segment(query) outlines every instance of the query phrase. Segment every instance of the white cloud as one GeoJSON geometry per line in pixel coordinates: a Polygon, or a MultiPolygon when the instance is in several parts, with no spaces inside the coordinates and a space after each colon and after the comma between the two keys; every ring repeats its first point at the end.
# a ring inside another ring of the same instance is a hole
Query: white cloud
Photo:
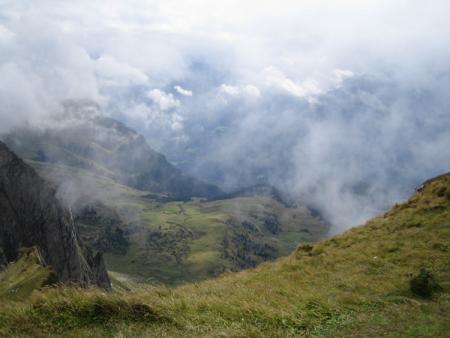
{"type": "Polygon", "coordinates": [[[315,80],[309,79],[305,80],[300,83],[297,83],[283,74],[281,71],[274,67],[267,67],[264,71],[266,79],[265,83],[267,86],[276,88],[281,89],[292,95],[297,97],[311,99],[323,93],[323,91],[315,80]]]}
{"type": "Polygon", "coordinates": [[[330,90],[340,87],[345,80],[354,77],[355,74],[349,69],[334,69],[331,71],[331,75],[325,74],[316,74],[316,79],[310,78],[297,82],[289,78],[277,68],[271,66],[264,69],[265,81],[266,86],[284,91],[296,97],[302,98],[311,103],[317,103],[320,96],[323,95],[330,90]]]}
{"type": "Polygon", "coordinates": [[[147,97],[151,99],[152,101],[158,105],[160,109],[164,111],[179,107],[180,106],[180,102],[176,99],[174,98],[173,94],[169,93],[168,94],[158,89],[152,89],[147,93],[147,97]]]}
{"type": "Polygon", "coordinates": [[[180,94],[184,96],[192,96],[193,94],[193,92],[189,90],[185,89],[178,85],[177,85],[173,87],[175,88],[174,89],[180,94]]]}
{"type": "Polygon", "coordinates": [[[172,130],[177,132],[183,129],[183,118],[178,114],[172,114],[171,118],[171,122],[170,126],[172,130]]]}
{"type": "Polygon", "coordinates": [[[0,26],[0,43],[4,43],[7,42],[13,38],[15,34],[13,33],[5,27],[1,25],[0,26]]]}
{"type": "Polygon", "coordinates": [[[236,86],[225,84],[221,84],[219,88],[219,92],[227,95],[234,96],[242,95],[250,97],[259,97],[261,94],[260,90],[255,86],[251,85],[236,86]]]}
{"type": "Polygon", "coordinates": [[[450,4],[447,0],[424,1],[358,0],[329,1],[323,0],[242,1],[234,0],[215,2],[209,0],[123,1],[78,0],[68,2],[3,0],[0,5],[0,128],[4,130],[25,120],[44,121],[68,99],[97,101],[105,112],[128,122],[145,134],[154,146],[167,146],[181,139],[191,143],[170,148],[172,158],[183,156],[187,147],[196,148],[197,156],[191,155],[190,169],[203,176],[221,167],[230,181],[243,182],[242,177],[255,178],[254,172],[264,168],[271,181],[302,193],[325,182],[331,187],[320,195],[330,207],[347,214],[335,201],[340,199],[360,210],[401,196],[409,182],[433,173],[435,169],[422,163],[441,163],[440,169],[448,164],[448,113],[450,4]],[[375,202],[350,194],[345,189],[362,177],[370,183],[375,202]],[[218,166],[203,170],[196,169],[216,154],[225,154],[218,166]],[[410,169],[406,175],[396,177],[391,163],[410,169]],[[373,190],[375,185],[383,191],[393,190],[392,196],[373,190]],[[188,89],[175,85],[189,83],[188,89]],[[189,100],[182,100],[178,95],[189,96],[189,100]],[[294,169],[287,171],[289,160],[294,169]],[[373,151],[382,144],[382,152],[373,151]],[[212,143],[215,151],[207,152],[212,143]]]}
{"type": "Polygon", "coordinates": [[[156,110],[156,112],[146,105],[142,103],[140,103],[135,105],[127,107],[126,109],[128,118],[138,123],[143,123],[147,128],[149,125],[155,118],[158,113],[156,110]]]}
{"type": "Polygon", "coordinates": [[[122,86],[127,86],[141,84],[139,85],[144,85],[148,83],[148,76],[140,70],[125,63],[122,63],[116,60],[113,56],[109,55],[103,55],[95,61],[96,74],[104,81],[105,85],[122,86]]]}
{"type": "Polygon", "coordinates": [[[151,107],[143,103],[139,103],[124,107],[123,107],[126,112],[126,117],[129,122],[143,126],[152,131],[152,135],[149,137],[152,141],[152,146],[159,146],[160,138],[162,137],[170,131],[172,132],[179,133],[184,129],[184,119],[177,111],[165,111],[151,107]]]}
{"type": "Polygon", "coordinates": [[[240,91],[239,87],[225,84],[222,84],[219,89],[220,91],[220,92],[224,93],[228,95],[234,96],[239,94],[240,92],[240,91]]]}
{"type": "Polygon", "coordinates": [[[255,86],[251,85],[245,85],[242,90],[247,95],[255,97],[259,97],[261,94],[260,90],[255,86]]]}
{"type": "Polygon", "coordinates": [[[335,78],[334,79],[335,86],[340,86],[346,79],[354,77],[355,75],[351,70],[345,69],[334,69],[333,72],[332,72],[335,78]]]}

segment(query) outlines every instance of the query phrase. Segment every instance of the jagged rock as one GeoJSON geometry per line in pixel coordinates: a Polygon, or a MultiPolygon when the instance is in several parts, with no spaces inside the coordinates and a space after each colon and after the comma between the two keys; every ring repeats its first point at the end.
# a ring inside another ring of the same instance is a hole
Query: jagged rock
{"type": "Polygon", "coordinates": [[[51,265],[57,277],[58,282],[73,283],[83,286],[97,285],[106,288],[110,288],[110,283],[101,254],[95,255],[80,243],[78,233],[69,210],[65,209],[55,196],[56,192],[54,188],[40,177],[37,173],[0,142],[0,243],[6,262],[17,260],[21,247],[36,247],[42,257],[44,264],[51,265]]]}
{"type": "Polygon", "coordinates": [[[90,251],[87,255],[88,256],[88,260],[87,260],[89,264],[92,268],[92,277],[96,284],[100,286],[108,286],[109,289],[111,284],[111,283],[109,278],[102,254],[99,252],[91,259],[92,255],[90,251]]]}

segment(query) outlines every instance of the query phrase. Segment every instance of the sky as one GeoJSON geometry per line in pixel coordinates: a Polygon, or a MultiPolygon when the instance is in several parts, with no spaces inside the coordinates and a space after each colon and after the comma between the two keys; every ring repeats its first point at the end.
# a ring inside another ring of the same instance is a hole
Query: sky
{"type": "Polygon", "coordinates": [[[259,183],[271,184],[319,209],[338,231],[362,222],[408,196],[421,181],[450,169],[450,1],[383,1],[345,0],[341,1],[231,0],[221,2],[201,0],[129,1],[43,1],[0,0],[0,133],[25,123],[44,124],[63,114],[65,101],[96,102],[103,114],[119,119],[142,133],[151,145],[183,170],[228,189],[259,183]]]}

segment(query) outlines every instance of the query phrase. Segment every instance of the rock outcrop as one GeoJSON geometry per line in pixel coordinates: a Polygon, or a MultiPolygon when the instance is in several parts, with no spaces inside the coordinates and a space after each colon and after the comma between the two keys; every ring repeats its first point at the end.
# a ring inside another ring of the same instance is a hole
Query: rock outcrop
{"type": "Polygon", "coordinates": [[[0,142],[0,249],[4,261],[9,262],[17,260],[21,247],[36,247],[41,255],[43,264],[51,266],[57,277],[58,282],[65,283],[75,283],[84,287],[95,285],[109,289],[110,283],[102,257],[100,253],[94,255],[92,251],[80,243],[78,233],[70,212],[57,200],[55,189],[45,181],[31,168],[0,142]]]}

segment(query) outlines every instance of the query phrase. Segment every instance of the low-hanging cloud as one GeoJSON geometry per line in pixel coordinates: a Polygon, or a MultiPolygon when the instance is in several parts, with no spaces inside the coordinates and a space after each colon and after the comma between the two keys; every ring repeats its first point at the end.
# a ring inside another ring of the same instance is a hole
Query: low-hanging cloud
{"type": "Polygon", "coordinates": [[[174,85],[174,89],[177,90],[175,91],[182,95],[187,96],[192,96],[193,94],[193,92],[187,89],[185,89],[178,85],[176,85],[175,87],[174,85]]]}
{"type": "Polygon", "coordinates": [[[338,1],[238,1],[214,2],[203,0],[177,1],[81,1],[61,2],[1,1],[0,7],[0,133],[23,123],[45,123],[65,111],[63,102],[87,100],[96,102],[104,113],[128,123],[146,136],[152,146],[162,150],[176,164],[191,173],[229,189],[262,182],[278,186],[319,209],[339,229],[359,223],[408,195],[419,181],[450,169],[450,101],[448,94],[450,87],[450,5],[448,1],[338,1]]]}

